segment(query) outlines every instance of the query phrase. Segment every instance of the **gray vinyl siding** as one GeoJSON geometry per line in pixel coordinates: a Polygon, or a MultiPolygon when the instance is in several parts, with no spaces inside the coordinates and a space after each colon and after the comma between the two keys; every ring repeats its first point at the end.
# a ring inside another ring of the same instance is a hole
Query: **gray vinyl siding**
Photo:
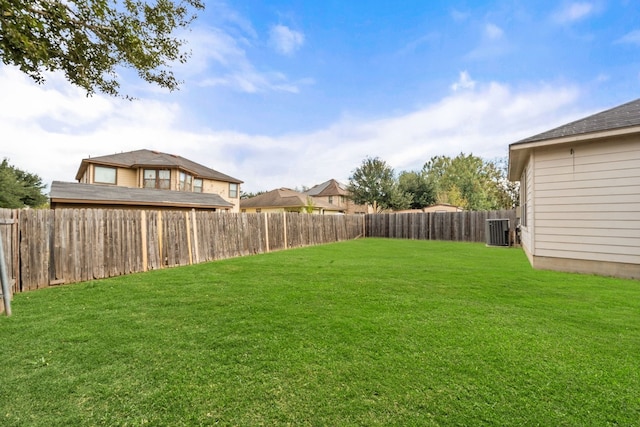
{"type": "Polygon", "coordinates": [[[535,155],[533,184],[535,188],[533,203],[535,207],[535,256],[552,257],[640,264],[640,136],[605,141],[597,141],[535,149],[535,155]]]}

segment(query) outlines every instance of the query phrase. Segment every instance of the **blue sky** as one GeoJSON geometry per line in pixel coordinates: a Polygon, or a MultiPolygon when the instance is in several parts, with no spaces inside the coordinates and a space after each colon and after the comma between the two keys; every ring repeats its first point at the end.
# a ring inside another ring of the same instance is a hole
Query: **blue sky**
{"type": "Polygon", "coordinates": [[[209,3],[184,37],[193,53],[189,62],[173,69],[184,84],[179,92],[168,93],[144,84],[127,71],[122,74],[124,90],[139,98],[132,102],[97,95],[89,98],[54,72],[42,87],[30,81],[13,67],[0,65],[0,120],[2,147],[0,154],[18,167],[39,174],[47,184],[53,180],[72,181],[82,158],[146,148],[178,154],[245,181],[244,191],[311,186],[332,178],[345,181],[366,156],[382,158],[397,171],[418,169],[433,156],[471,153],[489,159],[507,156],[508,144],[570,121],[640,97],[640,8],[635,1],[382,1],[240,0],[209,3]]]}

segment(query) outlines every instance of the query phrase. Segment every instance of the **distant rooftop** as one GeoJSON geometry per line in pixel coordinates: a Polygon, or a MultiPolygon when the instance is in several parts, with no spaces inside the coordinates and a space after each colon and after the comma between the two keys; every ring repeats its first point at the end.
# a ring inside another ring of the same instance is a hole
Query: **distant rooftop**
{"type": "MultiPolygon", "coordinates": [[[[241,199],[240,204],[240,208],[265,208],[269,207],[276,208],[294,208],[308,206],[310,195],[286,188],[280,188],[246,199],[241,199]]],[[[313,206],[319,208],[332,211],[342,211],[343,208],[318,200],[313,200],[313,206]]]]}
{"type": "Polygon", "coordinates": [[[304,194],[315,197],[330,196],[335,196],[340,195],[345,196],[350,195],[345,185],[333,179],[327,181],[317,185],[304,192],[304,194]]]}
{"type": "Polygon", "coordinates": [[[107,185],[88,184],[69,182],[54,181],[51,185],[50,194],[51,201],[63,203],[70,201],[74,203],[101,204],[130,205],[174,207],[207,208],[230,208],[235,206],[217,194],[136,188],[107,185]]]}
{"type": "Polygon", "coordinates": [[[155,167],[176,168],[192,173],[196,177],[240,184],[242,181],[180,156],[146,149],[139,150],[83,159],[76,176],[77,181],[81,178],[84,171],[90,163],[124,167],[129,168],[155,167]]]}

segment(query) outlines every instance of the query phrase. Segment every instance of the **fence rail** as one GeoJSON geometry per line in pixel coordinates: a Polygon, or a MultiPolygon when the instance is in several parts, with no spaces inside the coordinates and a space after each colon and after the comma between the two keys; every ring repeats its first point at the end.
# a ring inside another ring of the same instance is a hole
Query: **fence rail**
{"type": "Polygon", "coordinates": [[[261,213],[257,214],[190,211],[89,209],[27,210],[0,209],[0,236],[2,240],[11,290],[15,293],[66,283],[71,283],[169,267],[194,264],[207,261],[353,239],[361,236],[372,237],[485,242],[485,223],[487,219],[508,218],[513,229],[515,222],[515,211],[436,213],[413,213],[354,215],[310,215],[294,213],[261,213]]]}

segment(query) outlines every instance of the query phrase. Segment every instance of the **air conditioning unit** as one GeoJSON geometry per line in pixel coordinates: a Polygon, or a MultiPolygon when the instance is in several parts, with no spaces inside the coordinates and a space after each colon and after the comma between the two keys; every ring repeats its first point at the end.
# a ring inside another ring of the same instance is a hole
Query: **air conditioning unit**
{"type": "Polygon", "coordinates": [[[486,236],[486,242],[487,246],[509,246],[509,219],[487,219],[485,228],[486,236]]]}

